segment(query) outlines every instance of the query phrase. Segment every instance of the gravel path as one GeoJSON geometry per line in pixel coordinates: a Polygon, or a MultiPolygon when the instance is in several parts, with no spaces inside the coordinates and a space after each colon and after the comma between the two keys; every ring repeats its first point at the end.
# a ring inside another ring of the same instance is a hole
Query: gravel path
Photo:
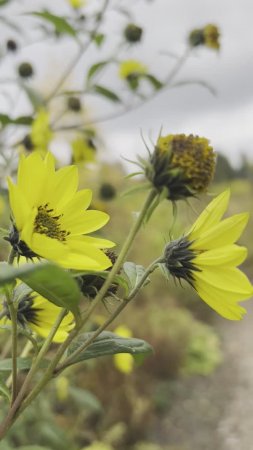
{"type": "Polygon", "coordinates": [[[193,377],[176,382],[172,388],[172,406],[167,417],[161,420],[160,425],[153,438],[160,441],[164,449],[187,450],[253,450],[253,302],[247,304],[248,314],[242,322],[232,322],[217,318],[217,328],[221,337],[224,353],[224,362],[214,374],[208,377],[193,377]]]}

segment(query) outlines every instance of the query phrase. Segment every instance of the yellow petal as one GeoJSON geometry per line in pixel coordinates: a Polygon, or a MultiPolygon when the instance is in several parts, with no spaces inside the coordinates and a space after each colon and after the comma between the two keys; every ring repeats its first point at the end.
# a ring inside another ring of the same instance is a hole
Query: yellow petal
{"type": "Polygon", "coordinates": [[[27,201],[31,207],[39,205],[42,200],[44,193],[44,187],[46,182],[47,174],[46,167],[43,160],[38,152],[33,152],[30,156],[26,157],[22,155],[19,163],[18,174],[18,186],[24,195],[27,201]]]}
{"type": "Polygon", "coordinates": [[[89,207],[92,197],[92,191],[89,189],[86,189],[76,192],[73,198],[69,203],[65,205],[64,210],[64,216],[67,218],[71,218],[87,209],[89,207]]]}
{"type": "Polygon", "coordinates": [[[125,374],[129,374],[133,371],[134,367],[134,359],[132,355],[130,354],[125,353],[122,353],[114,355],[114,364],[117,369],[121,372],[125,374]]]}
{"type": "Polygon", "coordinates": [[[91,245],[84,243],[80,240],[81,241],[69,242],[71,247],[67,255],[63,258],[60,257],[54,260],[63,267],[71,269],[82,270],[105,270],[111,266],[112,264],[110,260],[102,251],[91,245]]]}
{"type": "Polygon", "coordinates": [[[76,166],[69,166],[62,168],[56,172],[54,178],[54,182],[52,188],[50,203],[56,210],[60,211],[62,207],[70,201],[73,197],[77,190],[78,186],[78,174],[76,166]]]}
{"type": "Polygon", "coordinates": [[[77,216],[67,217],[64,216],[61,220],[62,227],[65,229],[70,231],[72,236],[89,233],[97,230],[104,226],[108,222],[109,218],[108,214],[104,213],[104,212],[92,210],[88,210],[81,213],[77,216]]]}
{"type": "Polygon", "coordinates": [[[22,229],[31,213],[31,209],[28,204],[26,200],[26,199],[21,191],[18,187],[19,186],[14,185],[10,179],[8,177],[9,197],[10,205],[17,229],[20,231],[22,229]]]}
{"type": "Polygon", "coordinates": [[[247,311],[235,302],[231,300],[229,293],[222,291],[218,289],[213,286],[210,286],[198,280],[195,285],[195,287],[200,297],[212,308],[219,314],[225,318],[231,320],[241,320],[243,316],[247,311]]]}
{"type": "Polygon", "coordinates": [[[215,249],[210,250],[199,253],[194,259],[194,264],[201,268],[207,266],[224,266],[222,265],[231,266],[237,266],[241,264],[245,260],[247,256],[247,248],[245,247],[239,246],[235,244],[231,244],[226,246],[215,249]]]}
{"type": "Polygon", "coordinates": [[[32,237],[32,241],[31,242],[30,247],[34,252],[40,256],[50,260],[55,261],[59,258],[61,258],[68,254],[68,250],[67,246],[60,241],[53,239],[49,237],[44,234],[34,233],[32,237]]]}
{"type": "Polygon", "coordinates": [[[198,236],[207,231],[212,227],[219,223],[225,212],[228,206],[230,195],[230,190],[226,190],[209,203],[208,205],[200,215],[191,228],[189,232],[189,239],[196,239],[198,236]]]}
{"type": "Polygon", "coordinates": [[[191,244],[191,249],[204,250],[214,249],[218,247],[222,247],[226,245],[233,244],[241,235],[244,229],[247,224],[249,217],[249,213],[242,213],[230,217],[222,221],[204,233],[200,236],[191,244]]]}
{"type": "Polygon", "coordinates": [[[237,268],[225,267],[215,267],[211,266],[200,272],[194,272],[194,277],[196,280],[200,280],[204,283],[209,286],[213,286],[216,288],[227,292],[229,298],[237,300],[243,300],[249,298],[253,295],[253,289],[251,284],[246,276],[242,271],[237,268]]]}
{"type": "Polygon", "coordinates": [[[93,237],[87,236],[79,236],[77,237],[72,237],[68,239],[68,242],[72,242],[77,241],[79,246],[79,244],[80,242],[91,245],[97,248],[111,248],[115,246],[116,244],[113,242],[112,241],[100,238],[93,237]]]}

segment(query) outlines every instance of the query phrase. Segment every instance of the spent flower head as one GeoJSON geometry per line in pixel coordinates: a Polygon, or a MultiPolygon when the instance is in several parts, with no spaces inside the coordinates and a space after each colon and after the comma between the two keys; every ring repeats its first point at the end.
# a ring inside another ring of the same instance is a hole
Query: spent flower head
{"type": "Polygon", "coordinates": [[[122,61],[119,67],[119,74],[120,78],[125,79],[130,87],[134,90],[138,88],[139,84],[139,81],[141,77],[147,75],[148,71],[146,66],[139,62],[139,61],[131,59],[132,60],[128,60],[122,61]]]}
{"type": "Polygon", "coordinates": [[[136,43],[140,41],[142,36],[143,31],[142,28],[134,24],[131,23],[127,25],[124,31],[124,35],[126,40],[130,43],[136,43]]]}
{"type": "Polygon", "coordinates": [[[212,180],[215,168],[215,153],[206,138],[190,135],[181,134],[171,135],[160,137],[159,138],[153,152],[148,161],[142,162],[142,166],[148,179],[159,192],[167,188],[167,198],[173,201],[193,196],[205,191],[212,180]]]}
{"type": "Polygon", "coordinates": [[[87,270],[104,270],[111,266],[111,261],[101,249],[114,246],[113,242],[100,238],[87,236],[87,234],[96,231],[105,225],[109,219],[108,215],[100,211],[88,210],[91,200],[92,194],[89,189],[84,189],[77,192],[78,184],[78,172],[76,166],[69,166],[56,170],[54,157],[49,152],[43,160],[39,152],[35,152],[27,157],[21,155],[18,171],[17,185],[9,179],[9,195],[12,214],[12,226],[9,235],[6,239],[10,242],[17,256],[21,255],[28,258],[41,257],[55,262],[68,269],[87,270]]]}
{"type": "Polygon", "coordinates": [[[247,248],[234,244],[242,233],[248,221],[248,213],[237,214],[222,220],[224,214],[228,206],[230,191],[225,191],[213,200],[200,215],[187,234],[174,241],[168,243],[165,249],[163,268],[175,279],[187,281],[197,292],[200,297],[212,308],[222,316],[231,320],[240,320],[246,311],[237,302],[250,298],[253,294],[253,287],[246,276],[237,266],[243,262],[247,255],[247,248]]]}

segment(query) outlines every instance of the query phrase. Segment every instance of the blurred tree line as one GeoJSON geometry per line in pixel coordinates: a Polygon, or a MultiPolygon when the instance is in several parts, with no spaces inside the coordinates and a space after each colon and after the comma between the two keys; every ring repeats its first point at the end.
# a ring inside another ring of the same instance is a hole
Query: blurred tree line
{"type": "Polygon", "coordinates": [[[217,157],[217,161],[216,170],[214,178],[214,181],[219,182],[226,181],[230,181],[236,179],[244,179],[253,180],[253,163],[249,159],[247,155],[241,153],[241,161],[239,167],[234,167],[231,163],[229,159],[222,153],[218,152],[217,157]]]}

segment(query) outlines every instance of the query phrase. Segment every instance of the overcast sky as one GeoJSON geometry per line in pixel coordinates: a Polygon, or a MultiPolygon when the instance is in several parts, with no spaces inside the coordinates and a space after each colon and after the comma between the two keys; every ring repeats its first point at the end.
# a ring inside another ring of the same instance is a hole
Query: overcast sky
{"type": "MultiPolygon", "coordinates": [[[[163,54],[170,51],[180,56],[184,50],[188,34],[191,29],[201,27],[209,23],[217,24],[221,31],[221,50],[217,52],[202,47],[195,49],[194,53],[177,77],[177,81],[189,79],[201,79],[215,88],[217,95],[213,96],[208,90],[200,86],[194,85],[171,89],[160,93],[156,98],[134,111],[118,118],[99,124],[100,128],[104,133],[105,139],[111,154],[131,157],[135,154],[144,152],[144,147],[140,137],[140,129],[148,140],[150,136],[155,140],[162,126],[163,134],[176,133],[192,133],[209,138],[214,148],[226,153],[235,164],[241,151],[252,155],[253,103],[253,29],[252,25],[253,13],[252,0],[157,0],[111,0],[112,4],[118,3],[130,9],[136,23],[144,28],[143,43],[128,51],[127,57],[140,59],[158,78],[162,79],[174,63],[173,59],[163,54]]],[[[32,84],[37,86],[54,83],[59,75],[62,65],[69,62],[76,50],[73,43],[66,42],[57,52],[54,46],[36,45],[29,46],[19,54],[18,61],[28,59],[34,63],[37,75],[32,84]]],[[[64,14],[68,12],[67,0],[43,1],[13,0],[11,7],[11,18],[20,21],[20,12],[28,10],[38,10],[40,5],[46,5],[52,11],[64,14]]],[[[105,47],[108,54],[119,34],[127,21],[125,17],[109,12],[105,26],[111,37],[105,47]]],[[[102,54],[94,54],[89,52],[77,67],[74,82],[83,80],[84,66],[103,58],[102,54]]],[[[101,108],[97,117],[108,113],[108,108],[104,103],[100,106],[96,104],[90,106],[93,112],[95,107],[101,108]]],[[[94,2],[97,6],[102,0],[87,0],[88,10],[94,2]]],[[[22,15],[22,24],[29,23],[29,19],[22,15]]],[[[110,81],[114,86],[114,80],[106,76],[105,81],[110,81]]],[[[119,82],[115,77],[115,85],[120,88],[119,82]]],[[[2,35],[11,34],[2,29],[2,35]]]]}

